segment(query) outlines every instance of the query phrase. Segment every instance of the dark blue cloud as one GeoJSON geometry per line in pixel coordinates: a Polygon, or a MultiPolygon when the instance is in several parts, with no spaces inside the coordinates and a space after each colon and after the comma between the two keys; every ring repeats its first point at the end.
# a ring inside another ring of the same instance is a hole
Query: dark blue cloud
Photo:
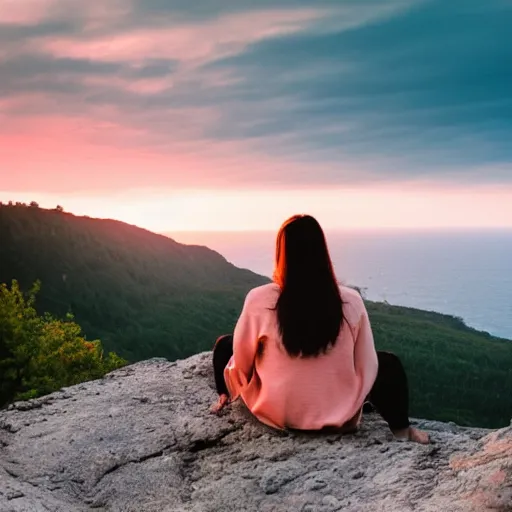
{"type": "Polygon", "coordinates": [[[481,180],[512,178],[512,14],[512,4],[496,1],[482,2],[467,0],[447,3],[440,1],[424,2],[395,16],[339,32],[303,34],[258,43],[242,54],[208,65],[234,70],[243,81],[229,91],[229,98],[263,105],[259,115],[254,117],[255,108],[244,118],[242,107],[225,124],[222,136],[262,138],[263,145],[270,135],[290,135],[287,143],[278,147],[280,151],[300,150],[302,159],[308,151],[315,150],[314,158],[332,159],[357,156],[398,158],[411,164],[394,170],[399,174],[410,175],[416,170],[422,174],[456,172],[475,179],[474,174],[465,170],[468,165],[477,166],[488,163],[508,163],[510,172],[504,174],[502,169],[482,171],[481,180]],[[271,97],[284,99],[282,108],[264,109],[265,102],[271,97]]]}
{"type": "Polygon", "coordinates": [[[109,105],[140,120],[147,134],[154,130],[157,143],[176,132],[173,117],[165,118],[165,109],[210,108],[218,112],[215,122],[205,125],[198,144],[231,141],[245,142],[262,154],[317,165],[315,172],[299,174],[292,166],[282,172],[282,183],[322,182],[335,184],[348,179],[385,179],[445,176],[470,182],[511,182],[512,178],[512,6],[509,0],[424,0],[416,2],[353,0],[319,0],[313,4],[304,0],[205,0],[197,3],[181,0],[138,0],[129,14],[101,25],[90,35],[87,22],[75,12],[31,26],[0,25],[0,42],[17,50],[0,58],[0,95],[7,98],[27,92],[62,96],[61,110],[73,112],[95,105],[109,105]],[[257,39],[221,58],[214,55],[202,63],[180,63],[179,58],[149,56],[142,62],[105,62],[88,58],[62,58],[43,53],[33,42],[48,37],[73,36],[82,41],[90,37],[111,37],[133,30],[214,22],[223,16],[275,9],[313,9],[326,12],[313,23],[305,23],[302,29],[257,39]],[[108,87],[108,79],[138,80],[148,78],[173,78],[173,86],[142,95],[127,88],[108,87]],[[225,82],[212,80],[217,72],[231,78],[225,82]],[[350,167],[364,170],[364,176],[351,174],[350,167]],[[106,78],[86,81],[83,77],[106,78]]]}
{"type": "Polygon", "coordinates": [[[228,14],[249,12],[257,10],[297,9],[302,8],[310,9],[329,8],[336,10],[344,9],[344,10],[368,8],[378,8],[382,6],[382,0],[316,0],[312,2],[308,0],[203,0],[199,2],[192,2],[188,0],[139,0],[135,3],[137,12],[141,15],[153,14],[164,18],[168,16],[177,17],[181,20],[206,20],[223,15],[228,14]]]}

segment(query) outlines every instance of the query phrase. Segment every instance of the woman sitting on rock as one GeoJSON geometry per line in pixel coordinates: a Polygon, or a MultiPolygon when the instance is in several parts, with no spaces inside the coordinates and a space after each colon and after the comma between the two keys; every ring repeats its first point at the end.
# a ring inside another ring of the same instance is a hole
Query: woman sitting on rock
{"type": "Polygon", "coordinates": [[[213,411],[218,412],[231,401],[241,397],[251,412],[264,424],[281,429],[320,430],[326,428],[339,428],[346,432],[355,430],[361,422],[363,403],[368,400],[383,417],[396,437],[427,444],[429,439],[426,433],[410,426],[408,414],[408,383],[402,364],[396,355],[385,352],[376,352],[367,311],[359,293],[349,287],[339,286],[335,277],[324,234],[318,222],[311,216],[297,215],[284,222],[277,236],[275,269],[272,283],[254,289],[249,292],[233,335],[222,336],[216,342],[213,353],[214,372],[219,399],[213,411]]]}

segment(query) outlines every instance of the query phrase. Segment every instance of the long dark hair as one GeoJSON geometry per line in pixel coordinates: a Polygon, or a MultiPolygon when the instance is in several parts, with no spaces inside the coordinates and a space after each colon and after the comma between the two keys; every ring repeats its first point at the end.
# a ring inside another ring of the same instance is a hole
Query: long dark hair
{"type": "Polygon", "coordinates": [[[283,224],[277,235],[274,280],[280,286],[281,291],[275,307],[280,331],[284,347],[290,356],[313,357],[325,352],[334,345],[339,334],[343,320],[342,301],[337,281],[335,276],[324,233],[317,220],[308,215],[294,215],[283,224]]]}

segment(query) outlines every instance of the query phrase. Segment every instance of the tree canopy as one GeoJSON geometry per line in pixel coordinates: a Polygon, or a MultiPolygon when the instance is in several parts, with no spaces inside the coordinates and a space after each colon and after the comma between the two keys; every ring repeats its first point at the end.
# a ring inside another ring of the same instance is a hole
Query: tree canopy
{"type": "Polygon", "coordinates": [[[66,386],[101,377],[106,373],[125,364],[124,360],[113,353],[104,356],[100,341],[87,341],[82,333],[80,326],[73,321],[72,315],[68,315],[64,320],[58,320],[49,314],[39,315],[34,308],[36,294],[39,289],[39,282],[35,284],[25,296],[21,291],[15,279],[9,288],[6,284],[0,284],[0,407],[13,400],[20,400],[35,397],[52,392],[66,386]]]}

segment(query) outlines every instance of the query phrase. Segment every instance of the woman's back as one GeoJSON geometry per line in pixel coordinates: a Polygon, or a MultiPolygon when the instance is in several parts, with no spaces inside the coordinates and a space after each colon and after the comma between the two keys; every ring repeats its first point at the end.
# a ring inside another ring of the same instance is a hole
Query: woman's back
{"type": "Polygon", "coordinates": [[[234,357],[225,370],[225,379],[232,397],[241,396],[248,407],[262,422],[275,427],[314,430],[326,427],[341,427],[358,415],[363,402],[375,379],[377,368],[377,360],[371,331],[365,307],[361,297],[356,291],[345,287],[340,288],[344,318],[337,338],[331,347],[315,356],[291,356],[284,347],[275,306],[280,293],[280,287],[273,283],[252,290],[248,295],[234,334],[234,357]]]}

